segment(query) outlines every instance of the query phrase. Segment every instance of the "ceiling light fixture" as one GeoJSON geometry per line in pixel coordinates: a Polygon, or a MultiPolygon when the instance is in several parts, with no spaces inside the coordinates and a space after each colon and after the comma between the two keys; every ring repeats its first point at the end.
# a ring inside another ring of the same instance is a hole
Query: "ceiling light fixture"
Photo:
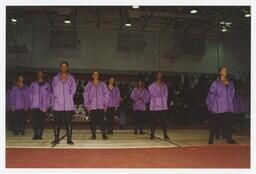
{"type": "Polygon", "coordinates": [[[223,32],[227,32],[227,28],[225,27],[223,27],[221,31],[223,32]]]}
{"type": "Polygon", "coordinates": [[[11,22],[16,23],[17,23],[17,19],[15,18],[11,18],[11,22]]]}
{"type": "Polygon", "coordinates": [[[133,5],[132,8],[134,9],[138,9],[139,7],[139,5],[133,5]]]}
{"type": "Polygon", "coordinates": [[[193,9],[189,12],[192,14],[196,14],[198,11],[195,9],[193,9]]]}
{"type": "Polygon", "coordinates": [[[223,25],[225,24],[225,21],[221,21],[220,24],[223,25]]]}
{"type": "Polygon", "coordinates": [[[247,18],[251,17],[251,14],[250,13],[247,13],[243,16],[247,18]]]}
{"type": "Polygon", "coordinates": [[[71,20],[67,18],[67,19],[64,20],[65,25],[66,24],[70,24],[71,22],[71,20]]]}
{"type": "Polygon", "coordinates": [[[248,9],[243,8],[242,10],[244,13],[244,17],[248,18],[251,17],[250,8],[248,9]]]}
{"type": "Polygon", "coordinates": [[[131,27],[132,25],[130,20],[128,18],[125,24],[126,27],[131,27]]]}

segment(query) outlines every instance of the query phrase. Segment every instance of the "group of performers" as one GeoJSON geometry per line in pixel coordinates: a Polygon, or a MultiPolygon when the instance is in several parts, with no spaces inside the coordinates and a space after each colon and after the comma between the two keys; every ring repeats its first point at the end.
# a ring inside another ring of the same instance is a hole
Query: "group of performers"
{"type": "MultiPolygon", "coordinates": [[[[14,115],[14,125],[13,130],[16,135],[25,133],[26,113],[30,110],[34,119],[34,134],[33,139],[42,139],[44,126],[45,114],[51,107],[53,112],[54,120],[53,128],[54,132],[54,140],[50,143],[58,144],[60,140],[60,126],[63,120],[66,128],[67,144],[75,144],[72,140],[72,118],[75,108],[73,99],[76,91],[76,84],[74,76],[68,71],[69,65],[65,60],[60,63],[60,70],[57,75],[53,78],[51,85],[45,81],[43,69],[37,70],[36,79],[29,87],[25,85],[23,76],[19,75],[16,80],[16,84],[13,86],[8,95],[8,107],[14,115]]],[[[114,119],[118,108],[122,100],[119,89],[115,86],[114,77],[108,80],[107,84],[101,80],[99,71],[94,70],[91,75],[91,78],[85,87],[83,92],[84,100],[84,107],[89,114],[90,118],[91,139],[96,139],[96,126],[99,124],[103,139],[108,139],[107,134],[113,134],[114,124],[114,119]]],[[[149,103],[150,119],[150,139],[154,139],[156,125],[159,119],[163,132],[163,136],[165,140],[169,140],[167,132],[168,112],[168,89],[161,72],[156,72],[155,81],[146,89],[143,80],[139,80],[137,86],[132,90],[131,97],[133,102],[134,118],[134,134],[140,133],[143,134],[143,116],[146,112],[146,104],[149,103]]],[[[213,144],[215,136],[222,130],[222,134],[225,134],[228,143],[235,144],[236,142],[232,138],[232,117],[234,110],[234,106],[233,102],[235,91],[234,85],[228,78],[228,72],[226,67],[219,68],[219,77],[212,84],[209,90],[206,101],[210,115],[210,122],[209,144],[213,144]]]]}

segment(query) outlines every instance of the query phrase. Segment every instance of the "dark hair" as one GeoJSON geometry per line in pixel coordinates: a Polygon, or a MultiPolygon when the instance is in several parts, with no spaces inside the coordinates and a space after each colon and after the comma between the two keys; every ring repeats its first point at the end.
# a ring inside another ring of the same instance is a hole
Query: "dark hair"
{"type": "Polygon", "coordinates": [[[218,75],[216,76],[220,77],[220,73],[223,68],[226,68],[227,70],[227,66],[222,66],[218,68],[218,75]]]}
{"type": "Polygon", "coordinates": [[[40,70],[45,76],[45,72],[44,69],[40,68],[36,70],[36,80],[38,78],[37,75],[40,70]]]}
{"type": "MultiPolygon", "coordinates": [[[[155,81],[157,77],[157,76],[159,73],[163,76],[162,72],[159,71],[155,73],[155,81]]],[[[162,79],[163,81],[163,78],[162,79]]]]}
{"type": "Polygon", "coordinates": [[[141,81],[142,82],[142,86],[145,87],[145,83],[143,79],[139,78],[141,79],[138,79],[137,84],[138,87],[138,83],[141,81]]]}
{"type": "Polygon", "coordinates": [[[92,76],[94,72],[97,72],[99,75],[99,81],[101,79],[100,76],[100,74],[98,70],[94,69],[91,74],[91,80],[93,80],[92,76]]]}
{"type": "Polygon", "coordinates": [[[112,75],[111,77],[109,77],[106,84],[109,85],[109,81],[112,77],[114,79],[114,83],[113,86],[115,86],[115,79],[112,75]]]}
{"type": "Polygon", "coordinates": [[[68,67],[69,67],[69,63],[66,61],[61,61],[60,63],[60,67],[63,63],[64,64],[68,67]]]}
{"type": "Polygon", "coordinates": [[[223,68],[228,68],[225,66],[221,66],[220,68],[219,66],[218,73],[220,73],[223,68]]]}
{"type": "Polygon", "coordinates": [[[19,77],[22,76],[25,82],[25,78],[23,74],[17,74],[15,80],[15,82],[17,82],[19,77]]]}

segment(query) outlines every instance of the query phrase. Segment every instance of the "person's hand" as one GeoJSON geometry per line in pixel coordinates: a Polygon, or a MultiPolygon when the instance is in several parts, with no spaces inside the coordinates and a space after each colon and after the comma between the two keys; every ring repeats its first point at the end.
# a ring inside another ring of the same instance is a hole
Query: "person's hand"
{"type": "Polygon", "coordinates": [[[23,109],[27,112],[28,110],[28,108],[23,109]]]}
{"type": "Polygon", "coordinates": [[[105,113],[107,110],[107,108],[105,108],[104,111],[105,113]]]}
{"type": "Polygon", "coordinates": [[[115,112],[117,112],[118,108],[119,107],[115,107],[115,112]]]}
{"type": "Polygon", "coordinates": [[[46,108],[47,109],[43,109],[43,112],[47,112],[48,109],[46,108]]]}
{"type": "Polygon", "coordinates": [[[11,108],[11,111],[14,112],[15,110],[15,108],[11,108]]]}

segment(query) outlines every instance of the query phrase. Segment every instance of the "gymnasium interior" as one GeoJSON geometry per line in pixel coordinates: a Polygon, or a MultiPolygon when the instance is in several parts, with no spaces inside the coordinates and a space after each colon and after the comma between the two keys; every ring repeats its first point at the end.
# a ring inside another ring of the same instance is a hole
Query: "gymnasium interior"
{"type": "Polygon", "coordinates": [[[58,73],[60,61],[65,61],[69,62],[69,72],[74,75],[77,87],[74,98],[75,108],[72,121],[74,146],[67,145],[64,124],[61,129],[60,143],[52,145],[53,135],[53,114],[50,109],[45,116],[45,128],[42,140],[32,140],[34,120],[29,110],[26,119],[25,135],[15,135],[11,130],[12,112],[6,108],[6,168],[13,168],[250,168],[250,105],[251,29],[250,6],[137,6],[6,6],[6,93],[15,83],[17,74],[23,74],[26,83],[29,87],[35,78],[37,69],[42,68],[45,72],[47,82],[51,83],[54,76],[58,73]],[[247,98],[248,112],[244,113],[243,120],[235,118],[232,129],[233,137],[237,144],[227,144],[225,138],[221,137],[217,138],[214,144],[208,144],[209,130],[209,114],[205,102],[208,91],[213,81],[217,78],[218,70],[222,66],[226,66],[230,77],[237,91],[243,91],[243,95],[247,98]],[[101,75],[101,80],[105,82],[112,76],[115,80],[115,84],[119,89],[123,100],[115,117],[114,134],[108,136],[108,140],[102,140],[97,126],[97,140],[90,139],[90,118],[84,108],[83,101],[83,95],[84,87],[91,77],[91,72],[96,69],[101,75]],[[168,133],[170,140],[163,139],[161,127],[158,123],[154,141],[150,139],[150,111],[146,111],[144,122],[144,133],[135,135],[133,131],[134,115],[132,108],[131,91],[137,84],[138,79],[143,79],[147,88],[154,80],[156,72],[162,72],[164,80],[168,87],[168,133]]]}

